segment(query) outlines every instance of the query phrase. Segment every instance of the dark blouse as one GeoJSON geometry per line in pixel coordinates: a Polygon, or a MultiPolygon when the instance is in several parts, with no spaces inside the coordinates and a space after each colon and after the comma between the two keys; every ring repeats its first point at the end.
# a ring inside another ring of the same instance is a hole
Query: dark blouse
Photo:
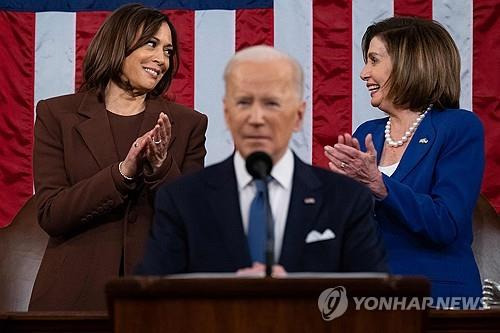
{"type": "Polygon", "coordinates": [[[144,116],[144,112],[139,113],[135,115],[129,116],[125,116],[116,114],[109,111],[107,113],[112,134],[114,140],[115,148],[118,154],[119,160],[123,161],[127,155],[133,143],[139,136],[139,132],[144,116]]]}

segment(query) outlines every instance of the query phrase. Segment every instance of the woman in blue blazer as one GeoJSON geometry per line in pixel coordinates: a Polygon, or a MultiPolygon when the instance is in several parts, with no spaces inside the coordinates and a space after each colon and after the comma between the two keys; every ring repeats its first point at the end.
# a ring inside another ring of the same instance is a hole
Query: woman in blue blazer
{"type": "Polygon", "coordinates": [[[407,275],[425,275],[431,280],[432,296],[481,296],[480,277],[472,251],[472,213],[479,194],[484,165],[484,139],[482,126],[476,115],[469,111],[459,109],[460,79],[460,60],[457,48],[448,32],[437,22],[414,18],[393,17],[370,26],[364,34],[362,46],[365,65],[361,73],[371,96],[371,104],[388,114],[387,118],[369,121],[361,125],[353,135],[341,135],[337,144],[325,147],[330,169],[354,178],[368,186],[376,199],[375,215],[384,236],[391,273],[407,275]]]}

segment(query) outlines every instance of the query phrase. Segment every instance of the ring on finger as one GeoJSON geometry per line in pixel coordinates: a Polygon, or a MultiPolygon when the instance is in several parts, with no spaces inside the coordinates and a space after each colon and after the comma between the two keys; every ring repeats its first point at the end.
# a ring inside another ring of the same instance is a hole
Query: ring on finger
{"type": "Polygon", "coordinates": [[[158,145],[159,144],[163,141],[161,139],[157,140],[159,141],[153,140],[154,144],[158,145]]]}
{"type": "Polygon", "coordinates": [[[134,148],[135,146],[137,148],[139,145],[138,141],[137,143],[136,141],[134,144],[134,148]]]}
{"type": "Polygon", "coordinates": [[[340,168],[344,169],[348,164],[344,162],[341,162],[340,164],[340,168]]]}

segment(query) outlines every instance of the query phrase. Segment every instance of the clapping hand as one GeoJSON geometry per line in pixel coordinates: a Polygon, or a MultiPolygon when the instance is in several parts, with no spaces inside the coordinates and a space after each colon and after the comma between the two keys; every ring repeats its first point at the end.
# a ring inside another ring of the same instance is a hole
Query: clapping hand
{"type": "Polygon", "coordinates": [[[387,190],[383,181],[381,172],[378,170],[377,161],[377,154],[373,142],[372,135],[368,134],[365,139],[366,152],[361,152],[359,141],[347,133],[338,137],[338,143],[333,146],[324,146],[325,155],[329,160],[329,168],[333,171],[350,177],[368,186],[372,192],[377,198],[382,199],[387,196],[387,190]]]}
{"type": "Polygon", "coordinates": [[[169,145],[171,137],[171,124],[169,119],[167,115],[162,112],[159,116],[157,123],[153,129],[147,133],[148,135],[146,141],[147,141],[146,145],[145,156],[147,160],[152,168],[153,174],[159,169],[166,158],[168,153],[167,149],[169,145]]]}
{"type": "Polygon", "coordinates": [[[159,116],[157,122],[153,129],[152,129],[137,139],[132,145],[124,161],[120,165],[120,171],[123,175],[131,178],[135,177],[140,170],[144,159],[148,161],[152,169],[153,174],[159,169],[167,156],[167,151],[171,136],[171,124],[167,115],[162,112],[159,116]]]}

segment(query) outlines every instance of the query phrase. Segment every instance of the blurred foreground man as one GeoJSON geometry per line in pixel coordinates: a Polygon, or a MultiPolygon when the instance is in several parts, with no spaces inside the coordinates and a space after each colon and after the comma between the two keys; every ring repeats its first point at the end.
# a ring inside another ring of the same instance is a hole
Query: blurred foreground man
{"type": "Polygon", "coordinates": [[[273,166],[268,182],[269,198],[274,224],[274,257],[277,264],[274,268],[275,273],[296,272],[386,272],[385,254],[372,214],[372,195],[364,186],[344,176],[305,164],[288,147],[292,132],[300,130],[305,110],[303,95],[303,74],[300,65],[293,59],[269,46],[255,46],[237,52],[226,66],[224,77],[225,82],[224,115],[234,141],[235,153],[225,160],[162,188],[158,191],[156,199],[156,215],[144,259],[137,272],[146,275],[156,275],[198,272],[237,272],[249,273],[263,271],[266,231],[265,220],[255,217],[263,210],[258,208],[261,180],[255,180],[245,169],[245,160],[253,153],[259,151],[270,155],[273,166]]]}

